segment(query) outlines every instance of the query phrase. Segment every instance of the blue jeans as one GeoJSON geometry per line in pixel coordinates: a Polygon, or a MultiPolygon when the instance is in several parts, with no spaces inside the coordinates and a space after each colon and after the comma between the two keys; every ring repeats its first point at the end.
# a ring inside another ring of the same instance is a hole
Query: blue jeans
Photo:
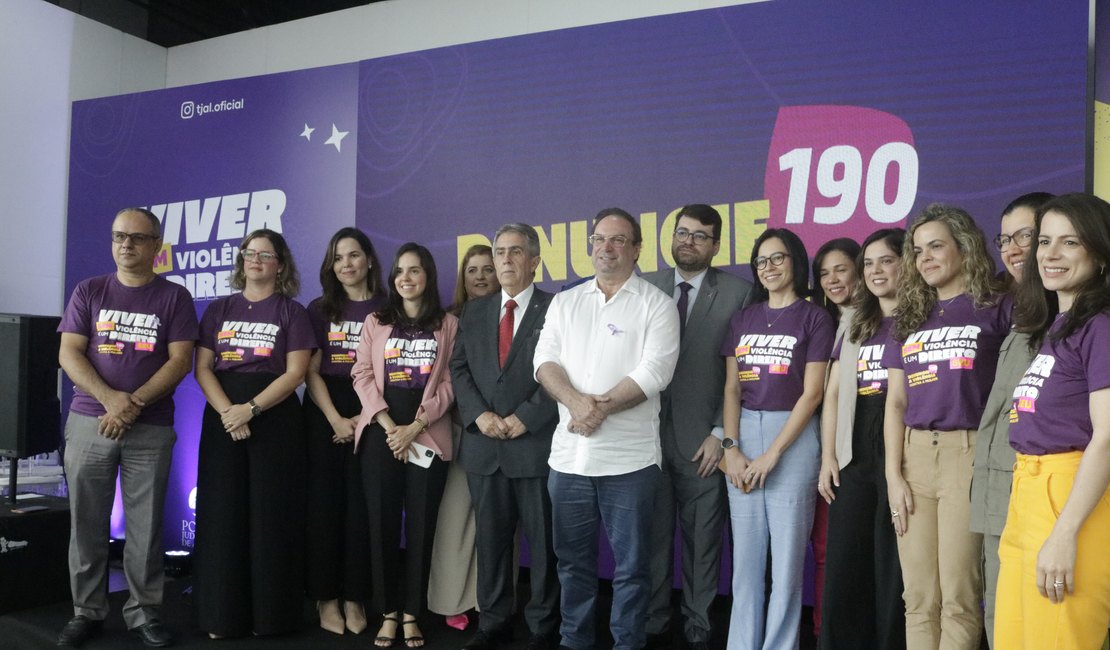
{"type": "Polygon", "coordinates": [[[593,648],[596,644],[594,614],[597,596],[597,565],[599,522],[603,524],[612,549],[615,562],[610,630],[614,639],[614,650],[642,648],[646,643],[646,628],[650,594],[649,537],[655,490],[660,471],[656,465],[626,474],[592,477],[551,471],[547,482],[552,504],[553,543],[561,589],[561,644],[576,649],[593,648]]]}
{"type": "MultiPolygon", "coordinates": [[[[798,648],[804,559],[812,525],[817,494],[816,484],[820,466],[820,448],[816,416],[810,420],[794,442],[784,451],[776,465],[768,475],[763,488],[757,487],[747,494],[731,485],[727,486],[733,542],[732,608],[728,639],[728,650],[777,650],[798,648]],[[769,547],[774,549],[771,555],[772,588],[767,603],[766,622],[764,618],[765,572],[769,547]]],[[[743,408],[740,426],[742,452],[752,461],[767,450],[787,420],[789,412],[754,411],[743,408]]]]}

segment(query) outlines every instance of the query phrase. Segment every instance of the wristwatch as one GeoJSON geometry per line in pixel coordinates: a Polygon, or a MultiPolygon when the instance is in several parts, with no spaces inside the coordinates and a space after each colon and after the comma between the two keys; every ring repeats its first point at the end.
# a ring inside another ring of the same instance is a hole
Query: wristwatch
{"type": "Polygon", "coordinates": [[[735,448],[738,448],[738,441],[734,439],[728,437],[724,437],[721,442],[721,446],[722,450],[727,450],[735,448]]]}
{"type": "Polygon", "coordinates": [[[253,399],[248,402],[252,416],[252,417],[256,417],[261,414],[262,410],[260,406],[259,407],[253,399]]]}

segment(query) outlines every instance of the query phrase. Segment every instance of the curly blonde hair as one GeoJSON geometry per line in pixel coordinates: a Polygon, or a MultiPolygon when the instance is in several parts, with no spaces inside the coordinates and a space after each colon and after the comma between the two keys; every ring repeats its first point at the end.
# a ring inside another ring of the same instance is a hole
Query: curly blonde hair
{"type": "Polygon", "coordinates": [[[913,222],[909,228],[903,245],[901,281],[897,290],[897,306],[894,313],[893,335],[898,340],[903,340],[925,322],[937,301],[937,290],[927,284],[917,269],[914,236],[918,228],[927,223],[938,222],[944,224],[955,242],[961,257],[961,274],[966,292],[971,296],[976,307],[984,307],[994,303],[996,287],[994,279],[995,269],[994,261],[988,253],[984,234],[969,214],[960,208],[937,203],[929,205],[913,222]]]}

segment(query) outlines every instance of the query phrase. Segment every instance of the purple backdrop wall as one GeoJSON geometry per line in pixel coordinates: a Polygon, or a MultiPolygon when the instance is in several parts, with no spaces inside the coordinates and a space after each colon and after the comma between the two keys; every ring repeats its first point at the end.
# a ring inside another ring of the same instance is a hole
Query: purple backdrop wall
{"type": "MultiPolygon", "coordinates": [[[[165,221],[168,243],[160,270],[192,290],[199,310],[226,289],[227,254],[246,231],[263,224],[283,230],[301,264],[304,303],[318,294],[317,266],[331,232],[353,222],[370,234],[384,260],[407,239],[427,243],[439,261],[445,298],[454,282],[458,251],[488,236],[503,221],[525,221],[540,227],[545,241],[541,279],[549,288],[591,273],[585,244],[586,222],[599,208],[617,204],[641,216],[645,231],[642,271],[670,265],[670,214],[689,201],[716,204],[730,221],[718,266],[745,265],[753,237],[768,224],[795,228],[811,248],[834,236],[857,236],[905,219],[930,201],[945,201],[966,207],[992,236],[998,211],[1015,195],[1031,190],[1083,190],[1086,104],[1087,11],[1085,3],[803,3],[783,0],[495,40],[316,69],[74,103],[66,262],[66,294],[83,277],[112,271],[107,232],[114,212],[129,205],[151,206],[165,221]]],[[[166,516],[166,546],[190,547],[197,439],[203,397],[190,378],[177,392],[179,439],[166,516]]]]}

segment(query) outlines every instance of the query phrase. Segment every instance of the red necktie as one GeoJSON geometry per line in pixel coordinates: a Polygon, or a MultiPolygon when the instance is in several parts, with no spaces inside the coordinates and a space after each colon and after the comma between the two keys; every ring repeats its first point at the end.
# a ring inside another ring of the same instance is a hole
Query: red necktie
{"type": "Polygon", "coordinates": [[[514,300],[510,299],[504,305],[506,312],[499,325],[499,339],[498,343],[499,367],[503,367],[508,356],[513,336],[514,322],[514,311],[518,304],[514,300]]]}

